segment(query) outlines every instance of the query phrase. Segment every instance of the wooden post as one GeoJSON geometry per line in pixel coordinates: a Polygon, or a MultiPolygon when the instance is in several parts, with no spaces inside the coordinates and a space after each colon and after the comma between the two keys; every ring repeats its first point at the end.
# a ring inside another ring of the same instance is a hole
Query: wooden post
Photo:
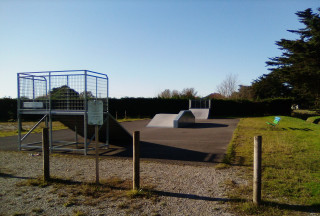
{"type": "Polygon", "coordinates": [[[77,131],[77,127],[75,124],[75,137],[76,149],[78,149],[78,138],[77,131]]]}
{"type": "Polygon", "coordinates": [[[43,165],[44,177],[44,181],[49,181],[50,179],[50,174],[49,157],[49,137],[48,128],[43,128],[42,135],[42,142],[43,160],[43,165]]]}
{"type": "Polygon", "coordinates": [[[133,190],[138,190],[140,187],[140,133],[139,131],[135,131],[133,134],[133,190]]]}
{"type": "Polygon", "coordinates": [[[99,131],[99,126],[97,125],[95,125],[95,133],[96,149],[96,184],[99,184],[99,154],[98,150],[99,136],[98,129],[99,131]]]}
{"type": "Polygon", "coordinates": [[[261,201],[261,160],[261,156],[262,150],[261,152],[262,144],[262,136],[255,136],[254,139],[254,166],[253,185],[253,203],[257,205],[260,205],[261,201]]]}

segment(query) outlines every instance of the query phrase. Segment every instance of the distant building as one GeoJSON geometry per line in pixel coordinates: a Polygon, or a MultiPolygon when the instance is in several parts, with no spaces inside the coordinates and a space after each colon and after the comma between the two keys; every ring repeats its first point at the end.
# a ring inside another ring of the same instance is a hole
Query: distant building
{"type": "Polygon", "coordinates": [[[206,97],[206,98],[211,99],[224,99],[224,96],[218,93],[212,93],[207,96],[206,97]]]}

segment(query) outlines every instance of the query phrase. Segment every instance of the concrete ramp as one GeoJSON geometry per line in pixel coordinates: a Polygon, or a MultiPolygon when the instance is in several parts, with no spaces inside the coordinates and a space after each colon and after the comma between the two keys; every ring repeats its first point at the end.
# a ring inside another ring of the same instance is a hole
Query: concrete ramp
{"type": "MultiPolygon", "coordinates": [[[[109,114],[108,118],[108,122],[106,121],[104,123],[100,129],[99,132],[99,141],[104,142],[106,142],[107,136],[106,130],[108,129],[106,127],[107,123],[108,123],[109,129],[109,143],[115,145],[123,145],[132,144],[132,137],[130,133],[125,129],[109,114]]],[[[70,129],[77,132],[79,135],[84,136],[84,120],[83,115],[78,115],[80,116],[55,116],[55,119],[59,121],[69,128],[70,129]]],[[[94,133],[94,126],[88,124],[87,129],[87,138],[90,139],[93,137],[94,133]]],[[[104,118],[105,120],[107,116],[105,114],[104,118]]]]}
{"type": "Polygon", "coordinates": [[[192,112],[196,119],[209,119],[210,109],[204,109],[198,108],[200,109],[188,109],[192,112]]]}
{"type": "Polygon", "coordinates": [[[147,126],[148,127],[156,127],[169,128],[173,128],[174,126],[174,121],[178,114],[156,114],[152,120],[151,120],[147,126]]]}
{"type": "Polygon", "coordinates": [[[195,117],[191,111],[189,110],[181,110],[175,119],[174,122],[174,128],[180,128],[189,127],[195,124],[195,117]]]}
{"type": "Polygon", "coordinates": [[[151,120],[147,126],[147,127],[151,127],[170,128],[179,128],[188,127],[194,124],[195,122],[195,118],[191,111],[187,110],[182,110],[184,111],[180,111],[179,114],[156,114],[152,120],[151,120]]]}

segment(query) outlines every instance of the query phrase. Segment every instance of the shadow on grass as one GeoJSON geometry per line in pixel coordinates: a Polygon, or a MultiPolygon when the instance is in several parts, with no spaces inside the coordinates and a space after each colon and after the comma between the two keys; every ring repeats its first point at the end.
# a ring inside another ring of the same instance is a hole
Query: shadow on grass
{"type": "MultiPolygon", "coordinates": [[[[167,192],[155,190],[152,190],[154,193],[160,196],[172,197],[179,198],[197,200],[199,200],[217,202],[227,202],[232,204],[246,203],[250,203],[254,206],[251,200],[244,199],[238,198],[218,198],[202,196],[195,195],[191,194],[187,194],[171,192],[167,192]]],[[[311,213],[320,213],[320,204],[312,205],[294,205],[279,203],[275,202],[263,201],[260,207],[256,207],[263,209],[267,207],[272,208],[274,207],[281,210],[287,210],[300,212],[311,213]]],[[[265,210],[268,211],[268,209],[265,210]]]]}
{"type": "Polygon", "coordinates": [[[310,205],[295,205],[273,202],[268,201],[264,201],[263,200],[262,205],[269,207],[275,207],[282,210],[287,210],[303,212],[308,213],[320,213],[320,204],[310,205]]]}
{"type": "Polygon", "coordinates": [[[306,128],[299,128],[287,127],[291,130],[295,130],[304,131],[314,131],[312,129],[306,128]]]}
{"type": "Polygon", "coordinates": [[[300,131],[314,131],[312,129],[308,128],[299,128],[290,127],[286,128],[280,128],[279,130],[285,131],[289,130],[300,131]]]}

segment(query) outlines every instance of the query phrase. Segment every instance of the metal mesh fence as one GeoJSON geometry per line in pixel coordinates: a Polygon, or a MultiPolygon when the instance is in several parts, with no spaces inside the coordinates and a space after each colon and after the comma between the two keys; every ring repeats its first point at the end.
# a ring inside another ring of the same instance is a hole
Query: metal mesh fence
{"type": "Polygon", "coordinates": [[[45,104],[42,108],[51,109],[74,110],[86,110],[85,101],[92,99],[108,99],[108,79],[107,75],[91,71],[83,71],[75,70],[73,71],[60,71],[38,72],[18,73],[18,98],[21,102],[21,109],[27,108],[29,109],[34,107],[24,106],[25,102],[41,102],[45,104]],[[49,101],[51,102],[51,106],[49,105],[49,101]]]}
{"type": "Polygon", "coordinates": [[[199,99],[197,100],[189,100],[189,108],[198,109],[202,109],[200,108],[204,109],[204,108],[206,109],[211,108],[211,104],[210,100],[203,100],[199,99]]]}

